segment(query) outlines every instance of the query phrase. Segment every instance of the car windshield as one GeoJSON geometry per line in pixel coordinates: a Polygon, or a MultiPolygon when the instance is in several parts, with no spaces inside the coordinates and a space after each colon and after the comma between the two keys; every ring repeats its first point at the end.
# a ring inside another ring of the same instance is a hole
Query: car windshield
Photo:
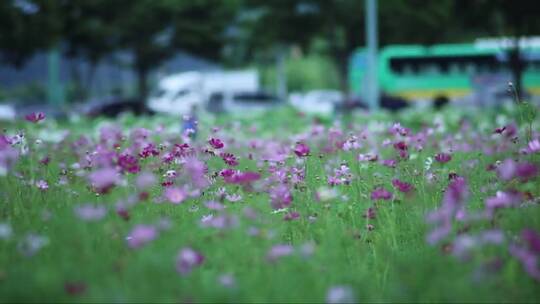
{"type": "Polygon", "coordinates": [[[246,103],[272,103],[277,102],[277,97],[270,94],[262,92],[255,92],[253,93],[240,93],[234,94],[233,98],[235,102],[246,103]]]}
{"type": "Polygon", "coordinates": [[[157,98],[163,97],[165,94],[166,92],[167,91],[161,88],[159,88],[155,90],[151,95],[157,98]]]}

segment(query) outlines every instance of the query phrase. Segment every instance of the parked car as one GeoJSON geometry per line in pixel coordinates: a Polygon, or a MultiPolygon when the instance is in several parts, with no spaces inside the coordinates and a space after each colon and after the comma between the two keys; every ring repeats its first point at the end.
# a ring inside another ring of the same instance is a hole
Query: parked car
{"type": "Polygon", "coordinates": [[[225,112],[230,113],[252,113],[264,111],[284,104],[284,102],[275,95],[260,91],[254,92],[217,92],[211,95],[206,107],[208,111],[216,113],[221,113],[225,112]]]}
{"type": "Polygon", "coordinates": [[[331,90],[315,90],[302,94],[298,93],[294,93],[289,96],[289,101],[293,107],[302,112],[308,114],[330,115],[334,112],[336,105],[342,102],[344,98],[343,94],[339,91],[331,90]]]}
{"type": "Polygon", "coordinates": [[[16,110],[14,106],[6,103],[7,104],[0,104],[0,121],[11,121],[15,120],[16,116],[16,110]]]}
{"type": "Polygon", "coordinates": [[[111,96],[107,97],[93,99],[81,105],[75,107],[74,112],[80,114],[90,117],[95,117],[102,116],[114,118],[121,114],[121,113],[130,112],[136,115],[151,115],[155,113],[145,105],[140,99],[134,98],[127,98],[116,96],[111,96]]]}
{"type": "Polygon", "coordinates": [[[154,111],[167,114],[180,115],[188,114],[194,106],[203,106],[208,103],[213,94],[227,91],[231,92],[244,91],[259,91],[259,85],[258,73],[254,70],[241,70],[239,71],[199,72],[188,72],[176,74],[165,77],[159,81],[157,89],[150,97],[148,101],[149,107],[154,111]]]}

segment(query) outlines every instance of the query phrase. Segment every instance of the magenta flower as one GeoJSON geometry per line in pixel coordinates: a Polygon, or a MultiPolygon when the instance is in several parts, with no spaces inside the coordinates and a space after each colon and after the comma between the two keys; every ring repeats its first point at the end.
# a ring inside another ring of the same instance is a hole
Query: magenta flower
{"type": "Polygon", "coordinates": [[[393,179],[392,182],[393,186],[401,192],[406,193],[408,193],[414,189],[413,185],[399,180],[400,179],[393,179]]]}
{"type": "Polygon", "coordinates": [[[123,172],[136,173],[140,171],[140,167],[138,163],[138,159],[135,157],[131,155],[125,153],[118,156],[117,165],[121,168],[123,172]]]}
{"type": "Polygon", "coordinates": [[[491,209],[504,208],[511,207],[516,205],[520,202],[522,198],[520,194],[516,192],[509,192],[497,191],[496,196],[486,198],[485,202],[486,208],[491,209]]]}
{"type": "Polygon", "coordinates": [[[393,194],[384,188],[382,187],[378,187],[372,191],[371,195],[371,199],[374,200],[388,200],[392,199],[393,195],[393,194]]]}
{"type": "Polygon", "coordinates": [[[177,256],[176,261],[176,268],[177,272],[181,275],[186,275],[192,272],[193,268],[200,266],[204,262],[205,258],[201,253],[194,250],[191,248],[187,247],[180,250],[177,256]]]}
{"type": "Polygon", "coordinates": [[[286,185],[282,184],[279,184],[279,185],[272,187],[269,192],[270,195],[272,208],[276,210],[279,209],[285,208],[291,205],[292,199],[293,199],[289,189],[286,185]]]}
{"type": "Polygon", "coordinates": [[[159,151],[154,144],[150,143],[148,144],[147,144],[139,154],[140,157],[142,158],[146,158],[152,156],[158,156],[160,152],[159,151]]]}
{"type": "Polygon", "coordinates": [[[529,163],[523,162],[525,163],[518,163],[516,167],[516,171],[515,174],[521,181],[525,182],[531,179],[532,179],[538,175],[538,168],[535,164],[529,163]]]}
{"type": "Polygon", "coordinates": [[[231,153],[221,153],[220,156],[226,164],[232,166],[236,166],[239,164],[237,158],[231,153]]]}
{"type": "Polygon", "coordinates": [[[531,229],[524,229],[521,234],[521,238],[527,243],[528,247],[529,250],[534,253],[540,255],[540,234],[531,229]]]}
{"type": "Polygon", "coordinates": [[[179,204],[183,202],[187,197],[188,196],[185,190],[181,188],[175,187],[167,187],[164,194],[167,199],[168,200],[172,203],[175,204],[179,204]]]}
{"type": "Polygon", "coordinates": [[[308,156],[310,152],[310,147],[303,143],[297,143],[294,149],[294,153],[299,157],[303,157],[308,156]]]}
{"type": "Polygon", "coordinates": [[[219,172],[220,176],[225,177],[230,177],[234,175],[237,171],[233,169],[227,168],[228,169],[224,169],[219,172]]]}
{"type": "Polygon", "coordinates": [[[42,112],[33,112],[33,113],[26,115],[25,118],[28,121],[34,123],[36,123],[40,121],[45,119],[45,114],[42,112]]]}
{"type": "Polygon", "coordinates": [[[96,192],[101,193],[106,193],[113,187],[118,183],[118,179],[116,170],[112,168],[102,168],[104,169],[99,169],[93,172],[89,176],[89,180],[91,184],[94,188],[96,192]]]}
{"type": "Polygon", "coordinates": [[[517,177],[523,182],[525,182],[535,177],[538,173],[538,167],[534,164],[525,162],[517,163],[513,159],[509,158],[504,161],[497,167],[497,172],[500,179],[507,181],[517,177]]]}
{"type": "Polygon", "coordinates": [[[82,220],[87,221],[97,221],[105,217],[107,210],[104,206],[95,206],[90,204],[86,204],[84,205],[78,206],[74,208],[74,212],[76,216],[82,220]]]}
{"type": "Polygon", "coordinates": [[[525,246],[523,246],[516,244],[512,244],[509,249],[510,253],[521,262],[524,270],[533,278],[540,281],[540,266],[539,262],[540,258],[540,234],[533,230],[529,229],[524,229],[521,233],[521,240],[523,241],[525,246]]]}
{"type": "Polygon", "coordinates": [[[153,226],[147,225],[136,225],[126,238],[127,243],[130,248],[135,249],[142,247],[156,238],[157,238],[159,232],[157,228],[153,226]]]}
{"type": "Polygon", "coordinates": [[[361,215],[365,218],[371,219],[375,219],[376,215],[376,212],[374,208],[370,207],[363,213],[365,214],[361,215]]]}
{"type": "Polygon", "coordinates": [[[394,149],[398,150],[399,151],[406,151],[408,150],[408,146],[404,141],[400,141],[393,144],[394,149]]]}
{"type": "Polygon", "coordinates": [[[387,160],[383,160],[382,159],[381,164],[387,167],[394,168],[396,167],[397,163],[397,161],[392,159],[385,159],[387,160]]]}
{"type": "Polygon", "coordinates": [[[435,161],[436,161],[440,163],[445,163],[449,162],[452,158],[450,154],[446,153],[439,153],[434,156],[435,161]]]}
{"type": "Polygon", "coordinates": [[[288,213],[286,213],[283,218],[283,220],[288,221],[296,220],[300,218],[300,214],[298,212],[294,211],[288,213]]]}
{"type": "Polygon", "coordinates": [[[248,184],[252,182],[256,181],[260,179],[260,174],[255,172],[251,172],[247,171],[248,172],[237,172],[229,176],[224,176],[224,178],[225,182],[233,184],[248,184]]]}
{"type": "Polygon", "coordinates": [[[216,138],[212,138],[207,142],[215,149],[220,149],[224,147],[224,144],[220,139],[216,138]]]}
{"type": "Polygon", "coordinates": [[[505,160],[496,168],[497,170],[498,176],[503,180],[507,181],[513,178],[515,174],[516,168],[516,163],[513,159],[509,158],[505,160]]]}
{"type": "Polygon", "coordinates": [[[294,249],[291,245],[281,244],[277,244],[279,245],[274,245],[269,251],[267,255],[267,257],[268,261],[273,262],[274,262],[283,257],[291,255],[294,251],[294,249]]]}

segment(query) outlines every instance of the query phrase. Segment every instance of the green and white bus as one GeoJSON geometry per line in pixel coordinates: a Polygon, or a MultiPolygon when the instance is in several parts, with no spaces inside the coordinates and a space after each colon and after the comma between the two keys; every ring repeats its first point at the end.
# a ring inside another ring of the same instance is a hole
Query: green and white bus
{"type": "MultiPolygon", "coordinates": [[[[465,96],[473,92],[475,77],[489,75],[510,75],[507,62],[508,54],[504,49],[509,46],[499,39],[484,39],[471,44],[442,44],[429,46],[413,45],[389,45],[380,50],[377,63],[379,84],[381,92],[394,96],[399,96],[410,101],[423,100],[433,100],[442,96],[451,100],[465,96]]],[[[521,57],[525,63],[523,78],[523,87],[527,93],[540,97],[540,39],[520,41],[521,57]]],[[[349,64],[349,83],[351,91],[354,95],[363,97],[366,73],[366,49],[358,49],[352,54],[349,64]]]]}

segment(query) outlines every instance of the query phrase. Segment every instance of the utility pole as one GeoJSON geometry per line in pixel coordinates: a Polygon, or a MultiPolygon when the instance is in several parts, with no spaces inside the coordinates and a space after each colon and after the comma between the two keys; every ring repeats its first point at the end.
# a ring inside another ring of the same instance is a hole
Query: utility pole
{"type": "Polygon", "coordinates": [[[366,21],[365,25],[367,52],[366,95],[366,100],[368,104],[370,111],[377,110],[379,107],[379,87],[378,83],[377,60],[378,35],[377,24],[377,0],[365,0],[366,21]]]}
{"type": "Polygon", "coordinates": [[[60,52],[58,47],[54,47],[48,51],[48,73],[47,96],[47,100],[50,105],[58,106],[62,106],[64,102],[64,97],[63,90],[60,78],[60,52]]]}

